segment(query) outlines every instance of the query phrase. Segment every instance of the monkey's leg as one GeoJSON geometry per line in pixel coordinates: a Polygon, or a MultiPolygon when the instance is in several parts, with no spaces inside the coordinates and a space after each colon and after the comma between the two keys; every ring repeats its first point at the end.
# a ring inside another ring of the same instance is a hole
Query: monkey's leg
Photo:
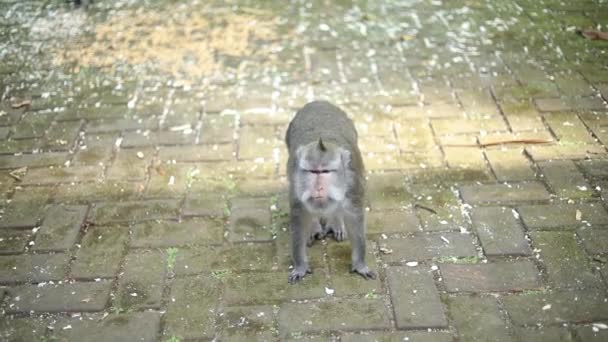
{"type": "Polygon", "coordinates": [[[336,241],[342,241],[346,239],[348,235],[346,229],[344,225],[344,214],[340,211],[332,215],[328,220],[327,225],[325,228],[326,234],[332,233],[336,241]]]}
{"type": "Polygon", "coordinates": [[[307,244],[308,248],[312,246],[316,240],[320,240],[324,238],[327,234],[327,233],[319,219],[313,219],[311,225],[310,232],[307,244]]]}
{"type": "Polygon", "coordinates": [[[365,216],[363,210],[359,208],[353,208],[353,210],[348,210],[344,217],[346,226],[348,230],[348,235],[351,242],[352,252],[351,256],[352,264],[351,272],[355,272],[367,279],[376,279],[376,273],[368,268],[365,262],[366,249],[365,228],[365,216]]]}
{"type": "Polygon", "coordinates": [[[310,232],[310,227],[312,223],[312,215],[300,207],[301,208],[292,208],[290,215],[290,223],[292,239],[292,247],[293,269],[289,274],[288,279],[289,283],[295,283],[301,280],[306,274],[311,273],[308,263],[307,255],[306,254],[307,242],[310,232]]]}

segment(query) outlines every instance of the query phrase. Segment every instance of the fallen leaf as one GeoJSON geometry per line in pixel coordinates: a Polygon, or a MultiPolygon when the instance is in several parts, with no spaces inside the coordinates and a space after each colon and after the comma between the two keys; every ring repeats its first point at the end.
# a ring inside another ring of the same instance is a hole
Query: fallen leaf
{"type": "Polygon", "coordinates": [[[584,37],[585,38],[591,40],[608,40],[608,32],[599,31],[595,30],[577,30],[577,33],[584,37]]]}
{"type": "Polygon", "coordinates": [[[31,101],[27,100],[23,100],[25,101],[18,102],[11,104],[11,107],[15,109],[21,108],[27,106],[29,106],[31,103],[31,101]]]}

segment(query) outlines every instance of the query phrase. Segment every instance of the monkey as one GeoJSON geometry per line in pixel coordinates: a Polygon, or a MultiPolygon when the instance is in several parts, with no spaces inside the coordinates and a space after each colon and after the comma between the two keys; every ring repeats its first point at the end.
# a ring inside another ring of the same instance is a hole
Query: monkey
{"type": "Polygon", "coordinates": [[[291,240],[293,268],[288,275],[288,282],[294,284],[312,272],[309,266],[306,248],[315,241],[331,233],[338,242],[348,237],[351,244],[351,272],[357,273],[366,279],[376,279],[376,273],[368,268],[365,261],[366,250],[364,197],[365,193],[365,174],[363,160],[358,145],[358,135],[353,122],[341,109],[326,101],[314,101],[305,105],[299,110],[289,124],[285,139],[288,151],[287,170],[288,174],[291,240]]]}

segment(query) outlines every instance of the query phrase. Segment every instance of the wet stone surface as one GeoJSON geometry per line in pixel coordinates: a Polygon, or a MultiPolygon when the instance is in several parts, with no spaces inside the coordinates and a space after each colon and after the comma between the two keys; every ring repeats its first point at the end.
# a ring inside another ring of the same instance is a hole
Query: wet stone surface
{"type": "Polygon", "coordinates": [[[607,1],[513,0],[287,2],[283,1],[87,1],[87,6],[76,6],[74,1],[0,0],[0,170],[0,341],[124,341],[249,340],[432,341],[605,341],[608,333],[608,67],[600,62],[608,53],[606,41],[583,39],[577,29],[606,30],[607,1]],[[366,169],[367,263],[379,276],[369,282],[351,272],[350,242],[336,242],[330,236],[307,249],[312,273],[296,286],[286,283],[291,262],[286,148],[282,140],[293,113],[309,101],[324,99],[340,105],[355,122],[366,169]]]}

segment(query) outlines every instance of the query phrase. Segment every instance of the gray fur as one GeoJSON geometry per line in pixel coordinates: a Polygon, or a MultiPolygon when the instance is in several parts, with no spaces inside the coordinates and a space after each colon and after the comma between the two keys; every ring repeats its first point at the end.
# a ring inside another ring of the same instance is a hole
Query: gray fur
{"type": "Polygon", "coordinates": [[[365,221],[364,200],[365,190],[364,167],[357,141],[358,137],[354,124],[341,109],[325,101],[316,101],[308,104],[298,111],[289,125],[285,139],[289,153],[287,168],[290,187],[290,220],[292,239],[292,254],[294,266],[288,277],[290,283],[298,282],[310,271],[306,251],[307,246],[331,233],[339,241],[349,237],[352,248],[352,271],[358,273],[367,279],[375,278],[376,274],[365,265],[365,221]],[[303,169],[302,165],[331,165],[331,186],[336,195],[332,197],[331,205],[320,209],[302,201],[303,192],[310,186],[311,172],[303,169]]]}

